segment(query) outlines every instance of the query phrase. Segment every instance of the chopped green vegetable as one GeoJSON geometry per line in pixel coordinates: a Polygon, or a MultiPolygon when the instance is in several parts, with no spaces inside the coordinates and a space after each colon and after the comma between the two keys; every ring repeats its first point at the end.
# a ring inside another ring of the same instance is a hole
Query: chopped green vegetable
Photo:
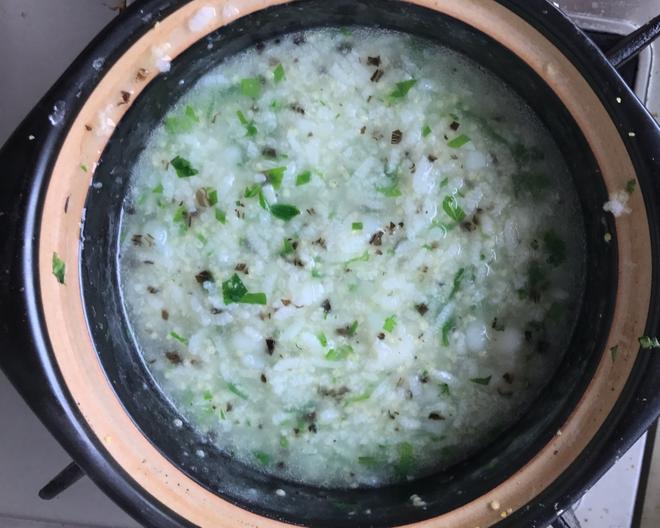
{"type": "Polygon", "coordinates": [[[444,211],[450,218],[456,222],[460,222],[464,219],[466,215],[463,209],[459,206],[455,196],[453,195],[447,195],[443,201],[442,206],[444,211]]]}
{"type": "Polygon", "coordinates": [[[196,236],[197,239],[205,245],[208,243],[208,240],[203,234],[199,233],[196,236]]]}
{"type": "Polygon", "coordinates": [[[189,344],[188,343],[187,339],[183,337],[174,331],[171,331],[168,335],[177,341],[185,345],[189,344]]]}
{"type": "Polygon", "coordinates": [[[232,383],[228,383],[227,386],[230,392],[234,393],[236,395],[242,399],[247,400],[248,400],[248,396],[243,392],[235,385],[232,383]]]}
{"type": "Polygon", "coordinates": [[[442,345],[446,347],[449,346],[449,336],[452,331],[456,328],[456,319],[452,316],[443,324],[442,329],[442,345]]]}
{"type": "Polygon", "coordinates": [[[296,186],[301,186],[306,184],[310,182],[311,178],[311,172],[309,171],[305,171],[297,175],[295,183],[296,186]]]}
{"type": "Polygon", "coordinates": [[[347,335],[352,337],[353,336],[354,336],[357,330],[358,326],[358,321],[356,320],[351,323],[351,324],[348,328],[348,330],[347,335]]]}
{"type": "Polygon", "coordinates": [[[353,348],[349,345],[343,345],[335,349],[331,349],[326,353],[325,358],[330,361],[336,361],[343,360],[349,357],[349,355],[353,352],[353,348]]]}
{"type": "Polygon", "coordinates": [[[444,396],[446,395],[450,395],[450,389],[448,384],[446,383],[441,383],[439,384],[440,394],[444,396]]]}
{"type": "Polygon", "coordinates": [[[293,240],[289,238],[285,238],[283,242],[283,246],[281,251],[280,252],[280,256],[285,256],[295,252],[295,248],[293,244],[293,240]]]}
{"type": "Polygon", "coordinates": [[[189,105],[187,105],[182,116],[167,116],[165,119],[165,128],[169,133],[174,134],[190,131],[193,128],[194,124],[199,122],[199,119],[193,107],[189,105]]]}
{"type": "Polygon", "coordinates": [[[226,216],[225,212],[218,208],[216,208],[215,211],[215,217],[217,221],[223,224],[226,224],[226,216]]]}
{"type": "Polygon", "coordinates": [[[215,206],[218,202],[218,195],[217,190],[211,187],[206,187],[205,189],[208,200],[210,206],[215,206]]]}
{"type": "Polygon", "coordinates": [[[389,94],[389,98],[394,99],[400,99],[406,96],[412,87],[418,82],[415,78],[408,80],[396,83],[395,87],[391,93],[389,94]]]}
{"type": "Polygon", "coordinates": [[[642,336],[638,338],[641,348],[645,349],[649,349],[660,348],[660,340],[656,337],[642,336]]]}
{"type": "Polygon", "coordinates": [[[361,255],[348,260],[343,264],[346,266],[352,263],[362,261],[364,262],[369,261],[369,255],[368,250],[364,250],[366,251],[361,255]]]}
{"type": "Polygon", "coordinates": [[[246,293],[238,302],[242,304],[248,304],[267,305],[267,296],[263,293],[246,293]]]}
{"type": "Polygon", "coordinates": [[[398,197],[402,195],[397,183],[394,183],[388,186],[377,187],[376,190],[380,193],[388,197],[398,197]]]}
{"type": "Polygon", "coordinates": [[[164,189],[162,183],[160,183],[152,189],[152,192],[155,194],[162,194],[164,189]]]}
{"type": "Polygon", "coordinates": [[[377,467],[379,464],[378,460],[375,457],[371,456],[359,456],[358,459],[359,464],[363,465],[367,467],[372,468],[377,467]]]}
{"type": "Polygon", "coordinates": [[[248,291],[238,275],[235,272],[230,279],[223,282],[222,284],[223,300],[226,305],[239,302],[248,291]]]}
{"type": "Polygon", "coordinates": [[[211,391],[207,390],[205,390],[203,394],[203,399],[206,401],[211,401],[213,398],[211,391]]]}
{"type": "Polygon", "coordinates": [[[345,27],[341,27],[339,30],[342,35],[347,36],[351,36],[352,34],[352,33],[349,29],[345,27]]]}
{"type": "Polygon", "coordinates": [[[363,223],[361,222],[353,222],[352,225],[352,230],[355,231],[359,231],[363,229],[363,223]]]}
{"type": "Polygon", "coordinates": [[[52,272],[55,277],[60,284],[65,284],[65,274],[66,266],[63,260],[54,252],[52,256],[52,272]]]}
{"type": "Polygon", "coordinates": [[[481,385],[487,385],[491,382],[492,374],[491,376],[480,378],[473,378],[469,380],[472,382],[481,385]]]}
{"type": "Polygon", "coordinates": [[[248,121],[243,112],[239,110],[237,114],[239,121],[243,124],[246,129],[246,137],[254,137],[257,133],[257,129],[255,125],[253,120],[248,121]]]}
{"type": "Polygon", "coordinates": [[[413,447],[410,443],[406,442],[401,442],[397,447],[399,458],[396,468],[397,472],[402,475],[406,475],[412,470],[414,463],[414,452],[413,447]]]}
{"type": "Polygon", "coordinates": [[[177,156],[170,161],[170,163],[174,168],[178,177],[180,178],[184,178],[193,176],[199,173],[199,171],[193,168],[190,161],[179,156],[177,156]]]}
{"type": "Polygon", "coordinates": [[[610,350],[612,361],[615,361],[618,355],[619,347],[620,346],[616,345],[612,347],[611,346],[610,350]]]}
{"type": "Polygon", "coordinates": [[[278,83],[285,79],[285,71],[283,66],[280,62],[273,72],[274,82],[278,83]]]}
{"type": "Polygon", "coordinates": [[[300,214],[300,210],[293,205],[283,204],[275,204],[270,207],[270,210],[273,216],[284,221],[288,221],[300,214]]]}
{"type": "Polygon", "coordinates": [[[465,273],[465,268],[460,268],[455,274],[453,279],[452,288],[449,296],[449,300],[453,299],[456,294],[459,290],[465,273]]]}
{"type": "Polygon", "coordinates": [[[328,344],[327,338],[323,332],[322,332],[317,335],[317,338],[322,347],[326,347],[328,344]]]}
{"type": "Polygon", "coordinates": [[[384,322],[383,327],[384,330],[389,333],[393,332],[394,328],[396,327],[397,321],[396,315],[390,315],[392,316],[387,317],[384,322]]]}
{"type": "Polygon", "coordinates": [[[83,165],[81,162],[80,167],[83,172],[88,172],[88,167],[84,164],[83,165]]]}
{"type": "Polygon", "coordinates": [[[188,214],[187,210],[184,206],[180,206],[175,212],[173,218],[173,222],[179,226],[179,231],[182,232],[186,231],[188,228],[188,214]]]}
{"type": "Polygon", "coordinates": [[[566,243],[559,237],[555,231],[549,230],[544,234],[543,238],[544,248],[548,256],[546,261],[553,266],[557,266],[563,263],[566,259],[566,243]]]}
{"type": "Polygon", "coordinates": [[[635,191],[637,183],[635,179],[634,178],[629,180],[626,184],[625,189],[628,194],[632,194],[635,191]]]}
{"type": "Polygon", "coordinates": [[[255,99],[259,97],[261,93],[262,86],[261,82],[259,78],[245,78],[240,81],[240,89],[242,94],[255,99]]]}
{"type": "Polygon", "coordinates": [[[285,171],[286,171],[286,167],[276,167],[278,168],[267,169],[264,173],[275,190],[280,189],[285,171]]]}
{"type": "Polygon", "coordinates": [[[471,141],[471,140],[468,136],[464,134],[460,134],[447,142],[447,146],[451,148],[457,149],[460,148],[471,141]]]}
{"type": "Polygon", "coordinates": [[[371,396],[373,389],[370,389],[360,394],[354,395],[356,396],[347,397],[345,400],[345,404],[350,404],[368,400],[371,396]]]}
{"type": "Polygon", "coordinates": [[[424,125],[424,126],[422,129],[422,135],[423,137],[427,137],[430,133],[431,135],[432,130],[429,125],[424,125]]]}

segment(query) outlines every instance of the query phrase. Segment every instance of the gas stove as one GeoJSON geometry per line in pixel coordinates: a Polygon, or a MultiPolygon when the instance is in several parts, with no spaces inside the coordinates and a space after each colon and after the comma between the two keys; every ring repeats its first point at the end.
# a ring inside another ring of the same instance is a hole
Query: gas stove
{"type": "MultiPolygon", "coordinates": [[[[49,503],[37,498],[37,491],[51,475],[67,464],[66,455],[42,426],[0,372],[0,406],[5,423],[13,426],[4,428],[0,440],[0,528],[53,528],[96,527],[133,528],[137,525],[100,493],[86,478],[49,503]]],[[[8,74],[5,83],[0,83],[0,144],[41,94],[46,90],[86,44],[115,14],[111,8],[126,3],[118,0],[0,0],[0,69],[8,74]],[[57,41],[58,45],[50,47],[46,56],[39,42],[57,41]]],[[[605,475],[554,527],[628,528],[632,526],[639,499],[640,477],[645,458],[645,444],[652,443],[645,434],[605,475]]],[[[603,50],[607,50],[621,38],[660,13],[660,0],[560,0],[554,3],[586,31],[603,50]]],[[[660,113],[660,40],[622,68],[621,74],[656,118],[660,113]]],[[[660,527],[660,519],[651,520],[649,524],[635,523],[635,528],[660,527]]]]}

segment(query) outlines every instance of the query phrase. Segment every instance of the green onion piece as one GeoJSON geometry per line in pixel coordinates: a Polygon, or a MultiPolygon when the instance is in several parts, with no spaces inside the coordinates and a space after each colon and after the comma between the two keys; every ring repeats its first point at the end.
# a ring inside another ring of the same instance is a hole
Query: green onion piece
{"type": "Polygon", "coordinates": [[[280,436],[279,443],[280,447],[284,448],[285,449],[289,447],[289,443],[287,438],[284,436],[280,436]]]}
{"type": "Polygon", "coordinates": [[[172,330],[169,334],[170,338],[171,337],[177,341],[185,345],[189,344],[188,343],[187,339],[183,337],[177,333],[173,331],[172,330]]]}
{"type": "Polygon", "coordinates": [[[358,457],[358,463],[367,467],[372,468],[377,467],[379,464],[378,460],[375,457],[371,456],[362,456],[358,457]]]}
{"type": "Polygon", "coordinates": [[[364,262],[369,261],[369,255],[368,250],[364,250],[366,251],[361,255],[348,260],[343,264],[346,266],[352,263],[361,261],[364,262]]]}
{"type": "Polygon", "coordinates": [[[179,226],[179,231],[182,233],[188,229],[188,214],[187,210],[184,206],[180,206],[175,212],[173,218],[173,222],[179,226]]]}
{"type": "Polygon", "coordinates": [[[248,400],[248,396],[243,392],[235,385],[232,383],[228,383],[227,386],[230,391],[242,399],[247,400],[248,400]]]}
{"type": "Polygon", "coordinates": [[[488,385],[491,380],[492,376],[493,375],[481,378],[473,378],[469,380],[472,382],[481,385],[488,385]]]}
{"type": "Polygon", "coordinates": [[[398,197],[402,195],[397,182],[389,186],[377,187],[376,190],[380,193],[388,197],[398,197]]]}
{"type": "Polygon", "coordinates": [[[413,446],[407,442],[403,442],[398,445],[397,451],[398,449],[399,459],[396,468],[397,472],[401,475],[407,475],[411,470],[414,464],[414,455],[413,446]]]}
{"type": "Polygon", "coordinates": [[[84,172],[88,172],[88,168],[85,164],[81,163],[80,165],[80,169],[84,172]]]}
{"type": "Polygon", "coordinates": [[[459,290],[465,273],[465,268],[460,268],[454,276],[453,280],[452,289],[449,296],[449,300],[453,299],[456,294],[459,290]]]}
{"type": "Polygon", "coordinates": [[[619,347],[620,346],[616,345],[612,347],[611,346],[610,350],[612,361],[615,361],[618,355],[619,347]]]}
{"type": "Polygon", "coordinates": [[[285,71],[283,65],[280,63],[275,69],[273,73],[274,80],[277,84],[278,83],[285,79],[285,71]]]}
{"type": "Polygon", "coordinates": [[[394,90],[388,95],[392,99],[400,99],[406,96],[412,87],[417,83],[417,79],[412,79],[396,83],[394,90]]]}
{"type": "Polygon", "coordinates": [[[238,302],[244,304],[248,304],[267,305],[267,296],[263,293],[247,293],[242,296],[238,302]]]}
{"type": "Polygon", "coordinates": [[[325,358],[330,361],[337,361],[346,359],[353,352],[353,348],[349,345],[343,345],[335,349],[331,349],[326,353],[325,358]]]}
{"type": "Polygon", "coordinates": [[[451,317],[443,324],[442,329],[442,345],[446,347],[449,346],[449,335],[456,327],[456,321],[454,317],[451,317]]]}
{"type": "Polygon", "coordinates": [[[248,291],[238,275],[235,272],[230,279],[223,282],[222,284],[223,300],[226,305],[239,302],[248,291]]]}
{"type": "Polygon", "coordinates": [[[179,156],[177,156],[169,162],[174,168],[178,177],[180,178],[184,178],[193,176],[199,173],[199,171],[193,168],[190,162],[186,159],[179,156]]]}
{"type": "Polygon", "coordinates": [[[345,27],[341,27],[339,30],[342,35],[347,36],[351,36],[352,34],[352,33],[349,29],[345,27]]]}
{"type": "Polygon", "coordinates": [[[317,338],[322,347],[326,347],[328,344],[327,338],[323,332],[322,332],[317,335],[317,338]]]}
{"type": "Polygon", "coordinates": [[[217,190],[211,187],[207,187],[205,188],[209,203],[210,206],[215,206],[218,202],[218,195],[217,190]]]}
{"type": "Polygon", "coordinates": [[[248,120],[240,109],[237,114],[239,121],[245,126],[246,130],[246,137],[254,137],[257,133],[257,129],[255,125],[253,120],[248,121],[248,120]]]}
{"type": "Polygon", "coordinates": [[[422,129],[422,135],[423,137],[427,137],[430,133],[431,135],[432,130],[429,125],[424,125],[424,126],[422,129]]]}
{"type": "Polygon", "coordinates": [[[394,329],[397,323],[397,320],[396,315],[392,315],[386,318],[382,329],[389,333],[393,332],[394,329]]]}
{"type": "Polygon", "coordinates": [[[464,219],[466,215],[463,209],[459,206],[455,196],[451,195],[447,195],[443,201],[442,207],[446,214],[453,220],[457,222],[461,222],[464,219]]]}
{"type": "Polygon", "coordinates": [[[274,189],[279,189],[281,186],[284,174],[286,167],[279,167],[267,170],[264,173],[274,189]]]}
{"type": "Polygon", "coordinates": [[[157,186],[152,189],[152,192],[155,194],[162,194],[164,189],[162,183],[159,183],[157,186]]]}
{"type": "Polygon", "coordinates": [[[300,210],[293,205],[283,204],[275,204],[270,207],[270,210],[273,216],[284,221],[288,221],[300,214],[300,210]]]}
{"type": "Polygon", "coordinates": [[[447,142],[447,145],[451,148],[457,149],[460,148],[471,141],[469,137],[468,136],[464,134],[460,134],[447,142]]]}
{"type": "Polygon", "coordinates": [[[280,256],[285,256],[290,254],[294,252],[295,250],[292,239],[286,238],[288,239],[284,239],[283,244],[282,250],[280,252],[280,256]]]}
{"type": "Polygon", "coordinates": [[[639,339],[639,343],[642,349],[649,349],[660,348],[660,341],[657,337],[641,336],[639,339]]]}
{"type": "Polygon", "coordinates": [[[215,211],[215,217],[217,221],[223,224],[226,224],[226,216],[225,212],[218,208],[216,208],[215,211]]]}
{"type": "Polygon", "coordinates": [[[211,391],[207,390],[203,392],[203,399],[206,401],[211,401],[213,398],[211,391]]]}
{"type": "Polygon", "coordinates": [[[440,394],[443,395],[450,395],[450,389],[448,384],[446,383],[441,383],[439,384],[440,394]]]}
{"type": "Polygon", "coordinates": [[[353,222],[352,225],[352,230],[355,231],[359,231],[363,229],[363,223],[361,222],[353,222]]]}
{"type": "Polygon", "coordinates": [[[53,253],[52,258],[52,272],[55,277],[60,284],[65,284],[65,274],[66,266],[64,262],[57,254],[58,253],[53,253]]]}
{"type": "Polygon", "coordinates": [[[637,183],[635,179],[634,178],[629,180],[628,180],[626,184],[625,189],[628,194],[632,194],[635,191],[637,183]]]}
{"type": "Polygon", "coordinates": [[[297,175],[295,185],[297,186],[301,186],[306,184],[310,182],[311,178],[311,172],[309,171],[305,171],[297,175]]]}
{"type": "Polygon", "coordinates": [[[351,324],[348,328],[348,336],[354,336],[357,330],[358,326],[358,321],[356,320],[351,323],[351,324]]]}
{"type": "Polygon", "coordinates": [[[261,82],[258,78],[245,78],[240,81],[240,89],[242,94],[248,97],[256,99],[260,96],[262,87],[261,82]]]}

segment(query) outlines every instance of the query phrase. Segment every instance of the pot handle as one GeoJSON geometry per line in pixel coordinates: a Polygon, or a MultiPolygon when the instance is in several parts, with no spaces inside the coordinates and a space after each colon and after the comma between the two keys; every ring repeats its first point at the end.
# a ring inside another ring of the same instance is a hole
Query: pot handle
{"type": "Polygon", "coordinates": [[[637,55],[657,38],[660,37],[660,14],[652,20],[624,38],[609,50],[607,51],[606,55],[611,64],[616,68],[619,68],[637,55]]]}

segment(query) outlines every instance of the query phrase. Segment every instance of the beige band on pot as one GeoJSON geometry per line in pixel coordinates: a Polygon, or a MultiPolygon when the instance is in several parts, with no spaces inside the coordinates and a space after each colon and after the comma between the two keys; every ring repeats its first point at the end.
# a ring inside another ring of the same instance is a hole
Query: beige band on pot
{"type": "MultiPolygon", "coordinates": [[[[38,243],[41,296],[48,333],[56,361],[66,384],[87,423],[117,463],[151,495],[191,523],[205,527],[274,527],[287,525],[244,511],[203,488],[166,459],[135,426],[111,387],[94,350],[84,315],[78,263],[80,251],[79,234],[84,205],[93,171],[83,172],[80,164],[94,168],[116,124],[146,84],[193,43],[235,19],[286,0],[193,0],[158,24],[132,46],[111,68],[85,103],[61,149],[54,166],[44,203],[38,243]],[[66,262],[65,285],[59,284],[51,271],[53,252],[66,262]]],[[[634,192],[629,203],[633,213],[616,219],[619,266],[619,284],[616,307],[607,347],[619,346],[617,359],[604,353],[596,373],[580,402],[555,437],[531,461],[510,478],[480,498],[442,516],[414,524],[418,527],[485,528],[526,504],[550,484],[575,460],[603,423],[621,393],[638,353],[637,337],[643,333],[649,306],[651,275],[650,236],[642,196],[634,192]],[[499,510],[492,509],[492,500],[500,504],[499,510]]],[[[567,107],[584,134],[598,162],[608,191],[620,190],[636,175],[625,147],[603,105],[575,67],[537,30],[493,0],[408,0],[416,4],[445,13],[476,28],[509,48],[545,79],[567,107]]]]}

